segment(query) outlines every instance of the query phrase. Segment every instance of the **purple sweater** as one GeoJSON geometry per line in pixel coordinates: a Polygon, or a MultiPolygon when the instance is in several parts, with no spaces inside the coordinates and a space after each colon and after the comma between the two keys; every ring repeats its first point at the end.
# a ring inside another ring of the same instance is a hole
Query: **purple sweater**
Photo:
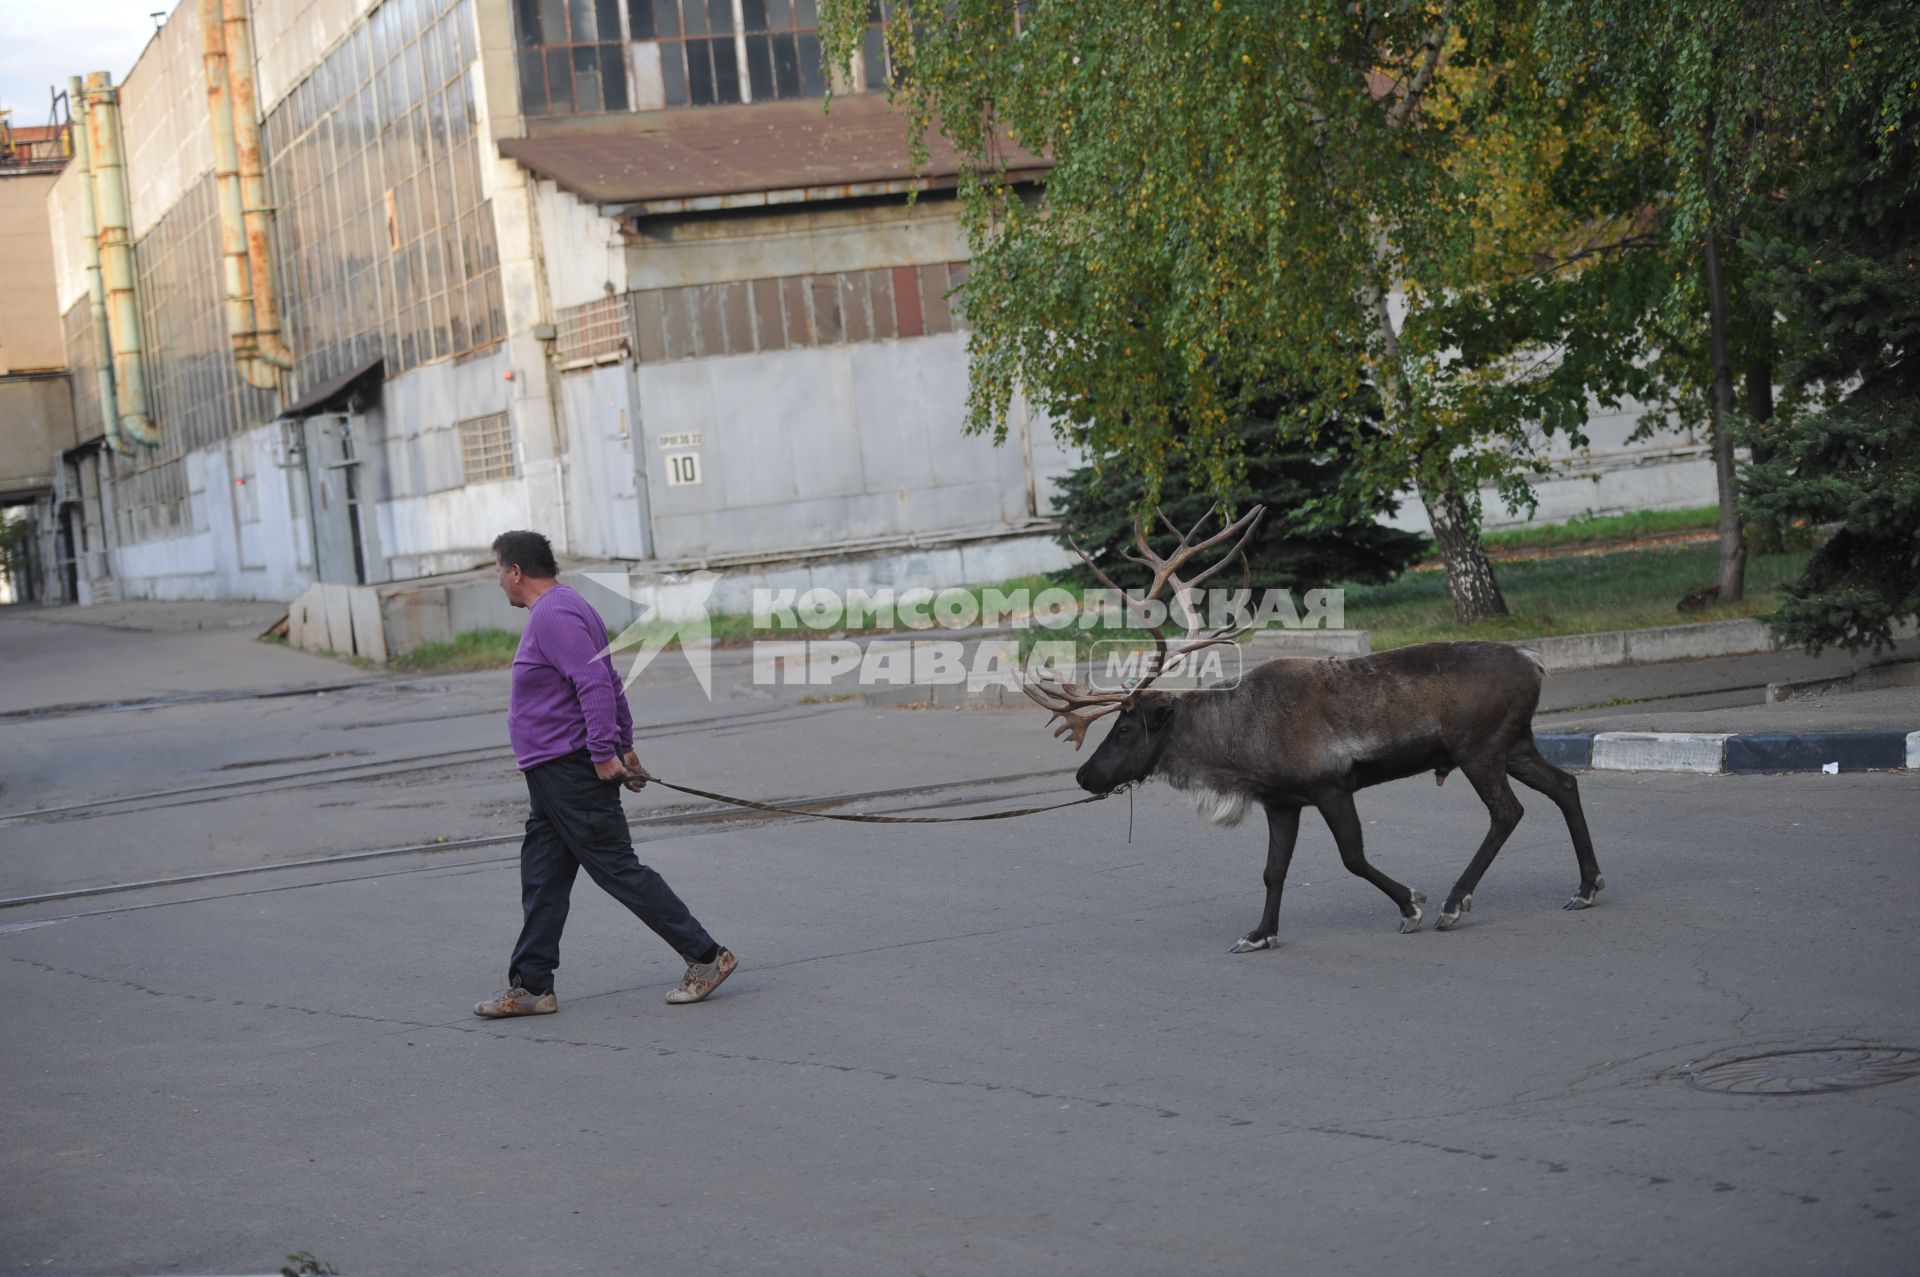
{"type": "Polygon", "coordinates": [[[523,771],[585,748],[596,763],[632,748],[632,720],[622,685],[609,656],[599,654],[607,647],[606,628],[601,616],[573,589],[560,583],[534,601],[514,659],[508,718],[509,734],[519,769],[523,771]]]}

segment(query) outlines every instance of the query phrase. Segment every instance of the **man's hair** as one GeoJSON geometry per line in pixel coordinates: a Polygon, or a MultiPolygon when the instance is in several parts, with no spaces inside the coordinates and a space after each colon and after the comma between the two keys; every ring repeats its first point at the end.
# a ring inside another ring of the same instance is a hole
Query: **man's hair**
{"type": "Polygon", "coordinates": [[[531,531],[509,531],[496,536],[491,547],[496,559],[503,565],[520,569],[526,577],[548,579],[557,577],[558,568],[548,539],[540,533],[531,531]]]}

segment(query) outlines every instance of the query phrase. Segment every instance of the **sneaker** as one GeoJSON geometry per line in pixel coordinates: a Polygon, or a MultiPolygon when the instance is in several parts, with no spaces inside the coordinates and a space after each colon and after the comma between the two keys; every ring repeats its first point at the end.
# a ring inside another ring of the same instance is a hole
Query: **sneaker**
{"type": "Polygon", "coordinates": [[[485,1018],[501,1018],[519,1016],[552,1014],[557,1011],[557,996],[553,990],[537,995],[517,986],[502,991],[489,1000],[476,1004],[473,1014],[485,1018]]]}
{"type": "Polygon", "coordinates": [[[665,997],[669,1004],[696,1003],[707,998],[732,974],[737,965],[737,957],[729,950],[722,948],[713,961],[706,963],[688,963],[686,974],[678,986],[665,997]]]}

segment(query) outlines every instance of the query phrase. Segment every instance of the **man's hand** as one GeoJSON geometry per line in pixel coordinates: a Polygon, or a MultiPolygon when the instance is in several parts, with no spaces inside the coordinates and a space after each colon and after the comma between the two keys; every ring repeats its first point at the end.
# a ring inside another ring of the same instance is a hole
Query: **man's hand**
{"type": "Polygon", "coordinates": [[[639,762],[635,753],[629,749],[621,760],[626,770],[627,778],[624,785],[631,791],[638,792],[644,789],[650,774],[639,762]]]}
{"type": "Polygon", "coordinates": [[[595,771],[599,779],[605,782],[624,781],[629,775],[627,766],[621,758],[616,756],[594,763],[595,771]]]}

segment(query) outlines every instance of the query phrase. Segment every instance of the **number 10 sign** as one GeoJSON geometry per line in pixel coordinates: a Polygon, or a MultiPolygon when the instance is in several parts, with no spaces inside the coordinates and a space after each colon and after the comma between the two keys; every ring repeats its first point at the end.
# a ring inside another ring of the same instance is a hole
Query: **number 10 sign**
{"type": "Polygon", "coordinates": [[[667,470],[667,485],[671,487],[700,485],[702,481],[699,453],[694,452],[665,453],[664,459],[667,470]]]}

